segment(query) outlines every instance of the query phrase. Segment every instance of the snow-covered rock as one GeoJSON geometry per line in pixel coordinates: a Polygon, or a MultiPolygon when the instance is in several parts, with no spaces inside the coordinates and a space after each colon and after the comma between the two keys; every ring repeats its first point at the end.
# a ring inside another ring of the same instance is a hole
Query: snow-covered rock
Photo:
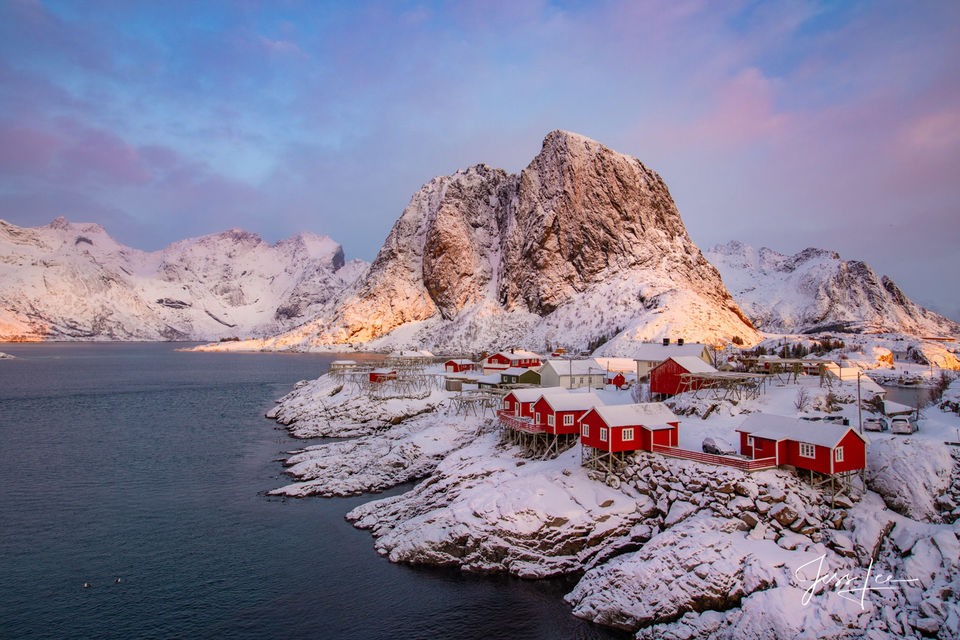
{"type": "Polygon", "coordinates": [[[908,438],[886,435],[874,435],[867,449],[867,469],[866,474],[868,487],[880,495],[890,509],[916,520],[939,521],[939,511],[936,506],[936,498],[949,488],[954,461],[946,445],[940,442],[917,438],[908,438]]]}
{"type": "Polygon", "coordinates": [[[395,562],[459,567],[470,572],[505,572],[529,579],[576,572],[630,541],[633,525],[642,518],[635,500],[599,482],[592,481],[579,463],[579,452],[573,449],[550,461],[524,461],[517,458],[518,449],[498,447],[498,435],[490,433],[449,455],[429,478],[405,494],[361,505],[346,515],[357,527],[372,530],[377,551],[395,562]]]}
{"type": "Polygon", "coordinates": [[[355,261],[345,265],[342,247],[327,237],[304,232],[270,246],[257,235],[236,229],[175,243],[151,254],[116,243],[100,225],[71,223],[60,217],[45,226],[25,229],[0,220],[0,339],[173,340],[198,340],[269,335],[312,319],[319,308],[360,274],[366,265],[355,261]]]}
{"type": "Polygon", "coordinates": [[[427,476],[451,452],[474,438],[483,421],[477,418],[463,419],[450,419],[442,414],[432,413],[416,417],[391,428],[384,432],[338,442],[332,442],[310,447],[296,453],[286,460],[287,472],[299,481],[272,491],[268,494],[301,497],[309,495],[336,496],[354,495],[364,492],[374,492],[427,476]]]}
{"type": "Polygon", "coordinates": [[[735,240],[724,245],[717,245],[704,255],[716,266],[737,303],[758,328],[771,333],[814,333],[820,331],[859,333],[868,331],[910,334],[915,336],[960,335],[960,325],[912,302],[889,277],[880,277],[864,262],[842,260],[837,253],[821,249],[808,248],[792,256],[783,255],[767,248],[756,249],[735,240]]]}

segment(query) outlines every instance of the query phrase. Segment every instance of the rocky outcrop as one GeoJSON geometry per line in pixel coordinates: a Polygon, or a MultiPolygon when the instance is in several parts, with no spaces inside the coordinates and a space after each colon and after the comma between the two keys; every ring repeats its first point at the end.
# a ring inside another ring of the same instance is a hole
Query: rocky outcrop
{"type": "Polygon", "coordinates": [[[880,332],[903,333],[917,336],[960,335],[960,325],[912,302],[888,276],[879,277],[864,261],[843,261],[837,253],[820,249],[808,248],[792,256],[783,255],[766,248],[755,249],[735,240],[725,245],[717,245],[705,255],[720,271],[727,286],[740,306],[758,328],[772,333],[859,332],[880,332]]]}
{"type": "Polygon", "coordinates": [[[713,341],[736,336],[751,344],[758,335],[725,289],[719,275],[690,239],[664,181],[637,159],[617,153],[595,141],[568,132],[554,131],[546,136],[540,154],[517,176],[481,164],[428,182],[412,199],[397,221],[364,279],[327,306],[316,320],[284,335],[250,344],[251,348],[304,348],[352,343],[379,349],[414,346],[468,349],[496,347],[500,339],[538,350],[549,344],[585,347],[589,341],[607,340],[606,354],[627,350],[631,342],[669,336],[713,341]]]}
{"type": "Polygon", "coordinates": [[[71,223],[60,217],[45,227],[20,228],[0,220],[0,340],[30,339],[141,340],[194,340],[271,334],[312,319],[318,310],[358,276],[365,264],[345,263],[342,248],[327,237],[304,232],[270,246],[257,235],[239,229],[178,242],[151,254],[118,244],[100,225],[71,223]]]}

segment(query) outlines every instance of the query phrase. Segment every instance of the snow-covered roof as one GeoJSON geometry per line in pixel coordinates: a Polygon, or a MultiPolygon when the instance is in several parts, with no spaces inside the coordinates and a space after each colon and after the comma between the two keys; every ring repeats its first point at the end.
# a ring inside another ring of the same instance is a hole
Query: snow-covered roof
{"type": "Polygon", "coordinates": [[[634,360],[653,362],[661,362],[672,356],[701,356],[706,345],[699,343],[686,343],[682,345],[674,344],[665,345],[654,343],[644,343],[637,346],[634,350],[634,360]]]}
{"type": "Polygon", "coordinates": [[[913,412],[917,409],[908,405],[889,400],[884,400],[884,413],[887,415],[908,414],[913,412]]]}
{"type": "Polygon", "coordinates": [[[500,372],[501,375],[511,375],[518,376],[523,374],[529,371],[535,371],[539,368],[525,367],[510,367],[500,372]]]}
{"type": "Polygon", "coordinates": [[[396,374],[396,370],[387,368],[379,368],[371,371],[370,374],[396,374]]]}
{"type": "Polygon", "coordinates": [[[563,393],[559,394],[544,394],[543,397],[547,402],[553,411],[572,411],[583,410],[604,405],[603,401],[594,393],[563,393]]]}
{"type": "Polygon", "coordinates": [[[449,359],[444,364],[452,362],[458,365],[469,365],[474,364],[472,360],[468,359],[449,359]]]}
{"type": "Polygon", "coordinates": [[[861,393],[865,392],[874,394],[875,395],[881,395],[886,393],[887,390],[866,375],[862,375],[860,378],[861,393]]]}
{"type": "Polygon", "coordinates": [[[567,375],[600,375],[606,372],[606,368],[600,365],[596,360],[592,359],[552,359],[543,364],[545,367],[548,363],[554,371],[560,376],[567,375]]]}
{"type": "Polygon", "coordinates": [[[512,395],[518,402],[534,402],[547,395],[567,394],[566,389],[559,387],[540,388],[532,388],[516,389],[511,391],[508,396],[512,395]]]}
{"type": "Polygon", "coordinates": [[[669,422],[679,422],[677,416],[662,402],[636,404],[599,406],[595,407],[596,412],[609,427],[619,427],[642,426],[650,430],[670,428],[669,422]]]}
{"type": "Polygon", "coordinates": [[[636,372],[636,364],[634,360],[629,358],[598,357],[593,359],[606,370],[613,372],[622,372],[620,373],[636,372]]]}
{"type": "Polygon", "coordinates": [[[716,373],[717,371],[714,367],[708,364],[698,357],[694,356],[671,356],[669,359],[674,361],[690,373],[716,373]]]}
{"type": "Polygon", "coordinates": [[[790,440],[818,445],[833,449],[844,438],[848,431],[852,431],[869,445],[869,441],[850,426],[818,421],[807,421],[789,417],[762,413],[755,413],[748,416],[737,430],[753,436],[776,441],[790,440]]]}
{"type": "Polygon", "coordinates": [[[487,383],[500,384],[501,380],[501,372],[497,372],[486,375],[477,378],[477,383],[487,383]]]}
{"type": "Polygon", "coordinates": [[[537,354],[529,351],[518,349],[513,350],[515,351],[502,351],[497,354],[511,360],[518,359],[538,359],[541,357],[537,354]]]}

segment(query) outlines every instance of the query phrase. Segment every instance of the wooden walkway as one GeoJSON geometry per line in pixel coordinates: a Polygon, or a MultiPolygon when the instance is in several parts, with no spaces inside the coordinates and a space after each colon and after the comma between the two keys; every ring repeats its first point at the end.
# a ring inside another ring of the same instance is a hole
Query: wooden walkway
{"type": "Polygon", "coordinates": [[[692,460],[705,463],[736,468],[745,471],[754,471],[772,468],[776,468],[776,459],[772,457],[760,459],[748,459],[730,456],[717,455],[654,444],[652,448],[653,452],[673,457],[692,460]]]}

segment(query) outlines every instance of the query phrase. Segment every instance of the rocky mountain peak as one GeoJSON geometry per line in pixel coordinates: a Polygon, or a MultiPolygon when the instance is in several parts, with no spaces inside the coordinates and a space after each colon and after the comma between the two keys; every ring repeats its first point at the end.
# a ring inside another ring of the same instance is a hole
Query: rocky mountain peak
{"type": "Polygon", "coordinates": [[[738,335],[749,342],[757,335],[724,288],[719,276],[689,238],[663,179],[636,159],[614,151],[586,137],[560,130],[547,133],[540,151],[518,176],[481,163],[429,181],[411,198],[364,277],[313,323],[277,338],[278,344],[370,342],[410,323],[423,323],[415,340],[449,349],[456,333],[457,345],[491,347],[491,332],[535,349],[576,332],[578,342],[625,333],[626,340],[644,340],[683,333],[687,339],[738,335]],[[603,296],[609,309],[591,313],[587,297],[603,296]],[[692,307],[669,303],[689,294],[697,300],[692,307]],[[638,318],[654,314],[649,323],[638,318]],[[601,294],[604,287],[617,288],[601,294]]]}

